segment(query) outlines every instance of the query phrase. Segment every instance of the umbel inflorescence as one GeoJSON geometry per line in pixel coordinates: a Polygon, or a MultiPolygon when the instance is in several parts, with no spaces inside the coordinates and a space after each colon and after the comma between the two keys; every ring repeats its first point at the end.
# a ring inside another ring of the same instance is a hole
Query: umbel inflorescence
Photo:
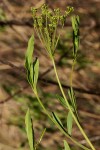
{"type": "Polygon", "coordinates": [[[32,7],[31,10],[32,10],[32,14],[34,22],[33,25],[36,32],[43,45],[51,57],[52,56],[53,56],[59,39],[60,35],[57,36],[57,28],[59,24],[62,28],[64,26],[66,18],[73,10],[73,7],[67,7],[66,11],[62,14],[59,8],[52,10],[52,11],[48,9],[48,7],[45,3],[40,9],[40,16],[38,13],[39,10],[36,9],[32,7]]]}

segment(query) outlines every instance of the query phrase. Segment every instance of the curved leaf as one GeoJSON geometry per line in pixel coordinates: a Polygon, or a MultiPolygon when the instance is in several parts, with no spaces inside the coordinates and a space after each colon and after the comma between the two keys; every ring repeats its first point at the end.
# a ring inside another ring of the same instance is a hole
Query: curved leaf
{"type": "Polygon", "coordinates": [[[60,119],[57,115],[56,113],[52,112],[53,116],[53,118],[56,124],[57,124],[61,127],[63,127],[63,125],[60,119]]]}
{"type": "Polygon", "coordinates": [[[67,142],[64,140],[64,150],[71,150],[67,142]]]}

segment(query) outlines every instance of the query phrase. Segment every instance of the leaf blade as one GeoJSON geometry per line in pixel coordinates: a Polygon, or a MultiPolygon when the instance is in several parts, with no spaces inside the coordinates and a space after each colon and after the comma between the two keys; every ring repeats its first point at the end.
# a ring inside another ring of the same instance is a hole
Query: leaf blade
{"type": "Polygon", "coordinates": [[[64,140],[64,150],[71,150],[67,142],[64,140]]]}
{"type": "Polygon", "coordinates": [[[27,135],[30,148],[30,150],[35,150],[34,145],[35,141],[34,140],[34,132],[32,124],[32,121],[29,110],[28,108],[25,118],[25,122],[27,135]]]}
{"type": "Polygon", "coordinates": [[[57,115],[56,113],[52,112],[54,121],[61,127],[63,127],[63,125],[60,119],[57,115]]]}
{"type": "Polygon", "coordinates": [[[36,89],[38,79],[39,73],[39,61],[37,57],[33,63],[33,76],[34,88],[36,89]]]}
{"type": "Polygon", "coordinates": [[[32,35],[29,40],[28,43],[28,45],[26,53],[25,65],[26,69],[30,70],[30,66],[32,62],[32,57],[34,49],[34,35],[32,35]]]}
{"type": "Polygon", "coordinates": [[[68,109],[68,105],[67,107],[66,102],[64,99],[64,98],[57,94],[56,96],[58,100],[59,100],[62,105],[68,109]]]}
{"type": "Polygon", "coordinates": [[[73,118],[70,111],[69,110],[67,117],[67,129],[70,136],[72,132],[73,119],[73,118]]]}
{"type": "Polygon", "coordinates": [[[76,15],[72,16],[71,20],[72,24],[73,32],[73,44],[74,46],[73,55],[76,57],[78,49],[79,49],[79,41],[80,43],[79,34],[79,16],[74,16],[76,15]]]}
{"type": "Polygon", "coordinates": [[[35,146],[37,148],[41,141],[46,131],[46,127],[42,132],[38,141],[35,146]]]}

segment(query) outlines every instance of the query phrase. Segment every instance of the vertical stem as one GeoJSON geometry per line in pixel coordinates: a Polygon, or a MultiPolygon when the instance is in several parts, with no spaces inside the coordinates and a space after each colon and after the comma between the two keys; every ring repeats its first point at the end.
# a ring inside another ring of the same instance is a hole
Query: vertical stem
{"type": "Polygon", "coordinates": [[[72,89],[73,85],[73,77],[74,67],[76,62],[76,58],[74,59],[73,60],[72,69],[71,69],[70,82],[70,86],[72,89]]]}
{"type": "Polygon", "coordinates": [[[56,67],[53,57],[52,60],[52,64],[53,62],[54,69],[58,83],[62,94],[65,100],[69,110],[70,110],[71,113],[73,118],[76,123],[82,134],[86,140],[87,142],[90,146],[92,150],[96,150],[95,149],[94,147],[85,133],[78,121],[71,108],[66,97],[61,84],[60,82],[56,68],[56,67]]]}

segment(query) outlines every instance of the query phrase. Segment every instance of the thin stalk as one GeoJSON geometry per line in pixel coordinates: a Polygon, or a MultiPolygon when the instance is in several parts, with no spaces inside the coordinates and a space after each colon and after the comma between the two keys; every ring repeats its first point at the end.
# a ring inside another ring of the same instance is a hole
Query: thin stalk
{"type": "Polygon", "coordinates": [[[45,49],[46,50],[47,50],[46,43],[44,37],[42,33],[42,31],[39,27],[39,32],[37,33],[41,32],[40,33],[39,35],[41,36],[38,36],[41,42],[45,49]]]}
{"type": "Polygon", "coordinates": [[[64,92],[61,84],[59,79],[56,67],[54,59],[52,57],[52,61],[55,73],[59,86],[59,87],[64,98],[68,107],[68,108],[70,111],[73,118],[76,123],[82,134],[86,140],[87,142],[90,146],[92,150],[96,150],[87,136],[81,126],[73,112],[69,104],[64,92]]]}
{"type": "Polygon", "coordinates": [[[39,29],[40,33],[41,36],[43,41],[45,50],[47,49],[46,45],[46,41],[45,40],[41,29],[39,29]]]}
{"type": "Polygon", "coordinates": [[[69,135],[68,134],[66,130],[61,128],[61,127],[57,125],[49,113],[46,109],[39,97],[37,91],[34,91],[33,87],[32,89],[40,105],[49,118],[59,129],[62,133],[66,136],[73,142],[78,146],[83,149],[86,150],[91,150],[78,142],[73,138],[69,135]]]}
{"type": "Polygon", "coordinates": [[[54,50],[54,52],[56,48],[59,40],[60,38],[60,34],[59,34],[55,44],[54,50]]]}
{"type": "Polygon", "coordinates": [[[49,55],[51,55],[47,49],[48,49],[46,42],[46,40],[45,40],[41,30],[40,28],[38,32],[37,26],[35,30],[42,44],[49,55]],[[40,33],[39,34],[39,32],[40,32],[40,33]]]}
{"type": "Polygon", "coordinates": [[[56,39],[55,41],[56,35],[57,27],[56,25],[54,32],[54,34],[52,40],[52,49],[54,52],[55,49],[55,45],[54,47],[55,43],[56,39]]]}
{"type": "Polygon", "coordinates": [[[41,36],[38,31],[37,27],[36,26],[35,30],[43,46],[45,45],[43,44],[41,36]]]}
{"type": "Polygon", "coordinates": [[[36,28],[35,30],[42,44],[49,55],[51,55],[48,50],[48,45],[47,47],[46,40],[47,38],[44,37],[40,28],[38,32],[38,29],[36,28]]]}
{"type": "MultiPolygon", "coordinates": [[[[73,88],[73,77],[74,69],[76,62],[76,56],[73,60],[71,71],[70,78],[70,87],[72,91],[73,88]]],[[[75,108],[75,112],[77,116],[78,121],[79,123],[79,119],[78,114],[76,109],[75,108]]]]}
{"type": "Polygon", "coordinates": [[[49,53],[51,49],[50,48],[50,43],[49,42],[50,38],[48,30],[48,29],[47,27],[46,37],[45,38],[47,41],[46,45],[47,43],[47,49],[49,53]]]}
{"type": "Polygon", "coordinates": [[[70,77],[70,86],[72,89],[73,85],[73,76],[74,68],[76,61],[76,57],[73,61],[71,72],[70,77]]]}
{"type": "Polygon", "coordinates": [[[46,29],[47,27],[48,22],[47,15],[47,11],[46,13],[46,29]]]}

